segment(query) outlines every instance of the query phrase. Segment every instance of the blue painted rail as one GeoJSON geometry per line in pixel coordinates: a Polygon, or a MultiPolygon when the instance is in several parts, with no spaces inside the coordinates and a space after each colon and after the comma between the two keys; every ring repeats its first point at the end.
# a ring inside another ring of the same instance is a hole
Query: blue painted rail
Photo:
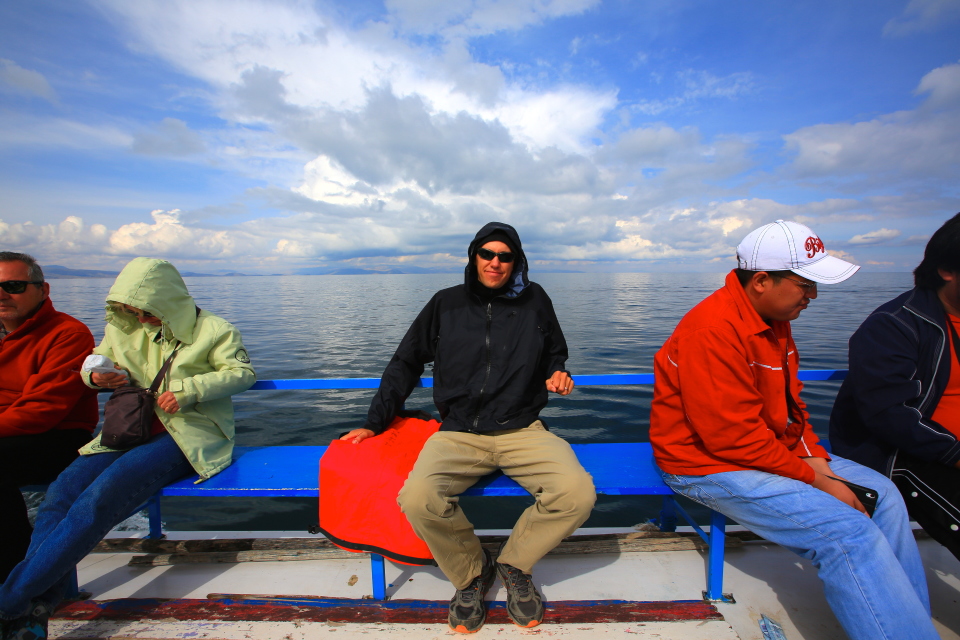
{"type": "MultiPolygon", "coordinates": [[[[160,496],[281,497],[319,497],[318,462],[326,448],[321,446],[271,446],[267,447],[236,447],[232,465],[209,480],[196,484],[197,476],[185,478],[162,489],[147,505],[150,517],[150,537],[162,537],[160,496]]],[[[650,443],[598,443],[572,446],[579,460],[592,476],[598,493],[608,495],[659,495],[664,497],[658,525],[664,531],[675,531],[678,511],[709,546],[706,600],[727,601],[732,597],[722,592],[725,534],[725,516],[711,510],[710,532],[705,532],[674,499],[672,491],[663,482],[656,469],[650,443]]],[[[333,390],[378,388],[379,378],[346,378],[342,379],[283,379],[258,381],[251,390],[333,390]]],[[[527,492],[507,476],[493,474],[467,490],[464,495],[491,496],[527,496],[527,492]]],[[[653,384],[653,374],[577,375],[572,377],[578,386],[625,386],[653,384]]],[[[374,598],[383,601],[386,596],[384,561],[382,556],[371,554],[374,598]]],[[[838,381],[844,379],[847,370],[805,370],[798,375],[802,381],[838,381]]],[[[433,378],[421,378],[419,387],[432,387],[433,378]]]]}
{"type": "MultiPolygon", "coordinates": [[[[327,390],[374,389],[379,387],[380,378],[323,378],[321,379],[282,379],[257,381],[250,390],[327,390]]],[[[629,374],[573,375],[573,379],[577,386],[625,386],[654,384],[654,373],[629,374]]],[[[847,370],[805,370],[799,372],[800,381],[839,381],[845,378],[847,370]]],[[[420,380],[416,387],[433,388],[433,378],[427,377],[420,380]]]]}

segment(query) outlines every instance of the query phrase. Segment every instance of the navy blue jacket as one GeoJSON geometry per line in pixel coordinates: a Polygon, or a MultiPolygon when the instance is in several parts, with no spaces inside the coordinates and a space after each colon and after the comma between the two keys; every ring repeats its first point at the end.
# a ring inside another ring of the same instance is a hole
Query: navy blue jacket
{"type": "Polygon", "coordinates": [[[832,449],[837,454],[865,465],[889,476],[899,449],[923,460],[953,466],[960,458],[960,444],[953,434],[931,418],[948,382],[952,363],[946,315],[936,291],[915,288],[876,309],[863,323],[849,340],[849,373],[837,396],[831,416],[829,435],[832,449]]]}
{"type": "Polygon", "coordinates": [[[526,427],[537,419],[547,400],[546,380],[556,371],[563,371],[569,353],[549,296],[541,287],[527,278],[527,264],[517,232],[507,224],[491,223],[480,230],[468,250],[469,259],[464,284],[438,291],[420,313],[407,332],[382,377],[379,389],[372,401],[364,427],[380,434],[402,408],[428,362],[434,362],[434,402],[440,413],[442,430],[484,432],[526,427]],[[480,241],[495,231],[501,231],[507,234],[517,251],[511,280],[494,297],[478,295],[475,255],[480,241]]]}

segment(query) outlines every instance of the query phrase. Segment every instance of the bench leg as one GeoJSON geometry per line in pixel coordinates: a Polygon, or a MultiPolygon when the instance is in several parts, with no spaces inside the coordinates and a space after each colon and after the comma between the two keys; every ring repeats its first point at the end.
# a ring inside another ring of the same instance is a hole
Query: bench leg
{"type": "Polygon", "coordinates": [[[711,510],[711,525],[709,537],[709,547],[707,589],[703,594],[704,600],[711,601],[734,603],[735,601],[731,593],[722,593],[725,549],[725,516],[721,513],[711,510]]]}
{"type": "Polygon", "coordinates": [[[659,523],[658,523],[660,531],[665,532],[672,532],[676,531],[677,522],[676,505],[674,498],[670,495],[664,495],[662,506],[660,513],[659,523]]]}
{"type": "Polygon", "coordinates": [[[165,537],[162,530],[160,498],[158,493],[149,499],[147,503],[149,523],[149,538],[154,539],[159,539],[165,537]]]}
{"type": "Polygon", "coordinates": [[[373,593],[373,600],[382,601],[386,600],[385,565],[384,556],[370,553],[373,593]]]}

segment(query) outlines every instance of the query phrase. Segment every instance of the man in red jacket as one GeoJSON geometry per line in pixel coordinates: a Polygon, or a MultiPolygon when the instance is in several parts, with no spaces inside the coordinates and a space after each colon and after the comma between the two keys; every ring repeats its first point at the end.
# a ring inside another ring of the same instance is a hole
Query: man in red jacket
{"type": "Polygon", "coordinates": [[[99,419],[96,392],[85,386],[79,374],[82,361],[94,349],[94,340],[87,326],[68,315],[56,311],[49,298],[49,284],[44,281],[42,270],[33,258],[23,253],[0,252],[0,521],[0,583],[4,582],[10,570],[25,557],[32,532],[19,486],[49,483],[78,456],[77,449],[87,443],[99,419]]]}
{"type": "Polygon", "coordinates": [[[899,491],[886,477],[862,465],[829,454],[819,445],[800,395],[799,358],[790,325],[817,295],[817,285],[842,282],[860,268],[828,254],[820,238],[805,225],[777,220],[750,233],[737,248],[738,268],[727,275],[725,285],[688,312],[655,357],[655,383],[649,436],[664,480],[674,491],[722,513],[766,539],[782,545],[813,563],[823,581],[828,602],[850,638],[939,638],[932,624],[924,570],[899,491]],[[845,480],[869,488],[877,501],[872,517],[845,480]]]}

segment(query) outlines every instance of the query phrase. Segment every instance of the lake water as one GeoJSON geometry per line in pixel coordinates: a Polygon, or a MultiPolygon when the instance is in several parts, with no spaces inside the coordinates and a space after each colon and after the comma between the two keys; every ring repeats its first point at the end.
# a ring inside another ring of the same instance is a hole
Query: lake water
{"type": "MultiPolygon", "coordinates": [[[[278,276],[185,278],[198,305],[229,320],[240,329],[259,378],[379,377],[410,323],[436,290],[463,282],[460,274],[435,275],[278,276]]],[[[575,374],[632,373],[652,372],[654,355],[686,311],[723,284],[724,274],[546,274],[534,274],[552,298],[571,353],[566,367],[575,374]]],[[[325,445],[342,433],[363,424],[373,390],[338,391],[250,391],[234,397],[238,445],[325,445]]],[[[913,285],[911,273],[860,273],[842,284],[821,286],[819,296],[793,325],[803,369],[846,368],[848,338],[870,311],[913,285]]],[[[568,397],[553,396],[542,415],[554,432],[573,443],[647,441],[652,385],[625,387],[579,387],[568,397]]],[[[168,528],[184,530],[304,530],[316,521],[316,501],[301,499],[212,499],[164,498],[164,519],[168,528]]],[[[103,336],[103,302],[113,280],[103,279],[51,279],[51,296],[56,307],[88,323],[98,341],[103,336]]],[[[629,526],[656,516],[658,499],[602,496],[587,526],[629,526]]],[[[465,497],[464,507],[479,528],[509,528],[528,501],[512,498],[485,499],[480,505],[465,497]]],[[[808,383],[804,394],[816,431],[825,436],[830,412],[839,382],[808,383]]],[[[406,406],[434,412],[430,389],[416,389],[406,406]]]]}

